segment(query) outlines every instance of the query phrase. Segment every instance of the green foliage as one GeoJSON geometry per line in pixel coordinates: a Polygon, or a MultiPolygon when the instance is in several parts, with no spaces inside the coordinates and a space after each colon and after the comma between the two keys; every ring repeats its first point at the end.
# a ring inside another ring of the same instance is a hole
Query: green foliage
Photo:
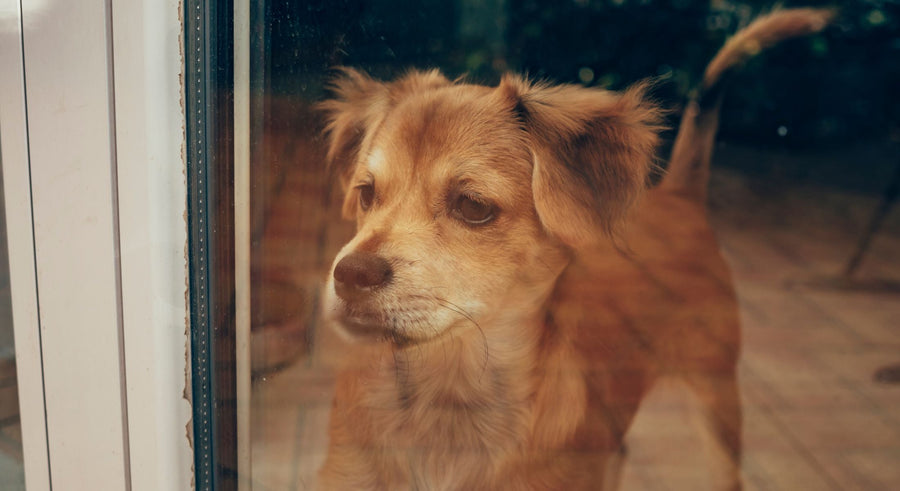
{"type": "MultiPolygon", "coordinates": [[[[266,61],[267,87],[279,92],[294,92],[320,86],[330,67],[342,64],[363,67],[379,77],[390,77],[410,67],[439,67],[451,76],[466,74],[475,81],[493,83],[505,69],[526,72],[532,77],[619,89],[644,78],[655,77],[658,81],[654,96],[670,107],[677,108],[699,79],[707,61],[730,35],[757,15],[773,8],[772,2],[747,0],[429,0],[413,2],[390,0],[318,0],[306,2],[279,0],[266,3],[267,30],[262,43],[266,61]]],[[[721,134],[726,138],[771,144],[812,145],[900,133],[900,4],[900,0],[858,0],[841,2],[841,19],[819,36],[787,43],[752,60],[730,88],[723,113],[721,134]]],[[[833,5],[832,1],[810,0],[801,2],[788,0],[779,3],[786,6],[833,5]]]]}

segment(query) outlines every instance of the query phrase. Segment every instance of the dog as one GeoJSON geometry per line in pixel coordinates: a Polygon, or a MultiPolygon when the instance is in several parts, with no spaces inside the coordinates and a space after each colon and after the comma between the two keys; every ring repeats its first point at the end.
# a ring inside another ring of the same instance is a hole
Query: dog
{"type": "Polygon", "coordinates": [[[319,476],[319,488],[341,490],[616,489],[624,456],[623,439],[647,391],[663,376],[680,376],[696,393],[713,439],[712,452],[724,462],[715,487],[740,489],[741,411],[736,372],[740,343],[738,309],[730,275],[706,216],[706,188],[724,81],[745,59],[782,40],[821,31],[834,14],[826,9],[788,9],[760,17],[726,43],[707,68],[703,81],[684,111],[667,172],[660,184],[645,193],[663,123],[663,111],[646,97],[648,84],[639,84],[621,93],[572,85],[550,85],[507,74],[495,88],[449,80],[437,71],[412,71],[393,82],[380,82],[347,67],[333,84],[334,98],[321,103],[327,116],[328,158],[344,190],[343,215],[356,221],[357,233],[336,257],[325,287],[324,309],[330,323],[347,339],[347,362],[338,374],[329,430],[329,450],[319,476]]]}

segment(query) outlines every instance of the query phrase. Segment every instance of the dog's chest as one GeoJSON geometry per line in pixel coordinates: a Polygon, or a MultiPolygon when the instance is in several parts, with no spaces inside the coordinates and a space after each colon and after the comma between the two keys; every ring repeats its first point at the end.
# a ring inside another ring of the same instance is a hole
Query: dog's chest
{"type": "Polygon", "coordinates": [[[440,377],[397,376],[397,372],[385,372],[383,380],[368,385],[366,398],[371,408],[373,435],[383,460],[381,464],[394,476],[388,479],[406,481],[411,489],[471,489],[493,481],[528,437],[530,408],[525,391],[514,384],[499,370],[483,366],[481,374],[464,374],[448,370],[440,377]]]}

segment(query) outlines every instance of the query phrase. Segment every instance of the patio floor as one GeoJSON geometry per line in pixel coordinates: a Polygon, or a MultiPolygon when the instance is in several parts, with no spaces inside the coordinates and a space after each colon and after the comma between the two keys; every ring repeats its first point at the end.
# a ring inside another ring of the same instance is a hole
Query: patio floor
{"type": "MultiPolygon", "coordinates": [[[[783,185],[716,167],[711,186],[710,210],[725,255],[732,269],[739,296],[743,334],[740,382],[744,412],[744,454],[742,464],[745,490],[900,490],[900,385],[876,381],[877,370],[900,363],[900,209],[893,210],[853,279],[842,279],[840,275],[880,197],[840,191],[828,187],[796,184],[783,185]]],[[[253,490],[308,489],[324,456],[332,376],[327,353],[341,347],[314,329],[303,334],[312,346],[285,366],[256,377],[253,388],[253,490]]],[[[629,456],[623,477],[625,490],[690,490],[706,488],[704,465],[692,419],[692,400],[676,384],[664,383],[651,392],[627,437],[629,456]]],[[[259,251],[257,269],[260,281],[277,276],[314,300],[316,285],[339,245],[352,233],[346,224],[337,229],[322,228],[337,218],[334,211],[310,215],[310,194],[304,186],[321,177],[299,167],[287,173],[279,194],[274,199],[259,251]]]]}

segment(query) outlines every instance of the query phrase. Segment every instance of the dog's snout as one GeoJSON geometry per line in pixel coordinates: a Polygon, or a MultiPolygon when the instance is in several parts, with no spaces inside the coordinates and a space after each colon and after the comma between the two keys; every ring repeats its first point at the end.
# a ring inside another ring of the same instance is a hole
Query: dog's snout
{"type": "Polygon", "coordinates": [[[372,288],[383,286],[390,282],[393,272],[390,264],[383,258],[374,254],[363,252],[356,252],[346,256],[339,261],[334,270],[335,287],[338,295],[344,298],[363,289],[372,288]]]}

